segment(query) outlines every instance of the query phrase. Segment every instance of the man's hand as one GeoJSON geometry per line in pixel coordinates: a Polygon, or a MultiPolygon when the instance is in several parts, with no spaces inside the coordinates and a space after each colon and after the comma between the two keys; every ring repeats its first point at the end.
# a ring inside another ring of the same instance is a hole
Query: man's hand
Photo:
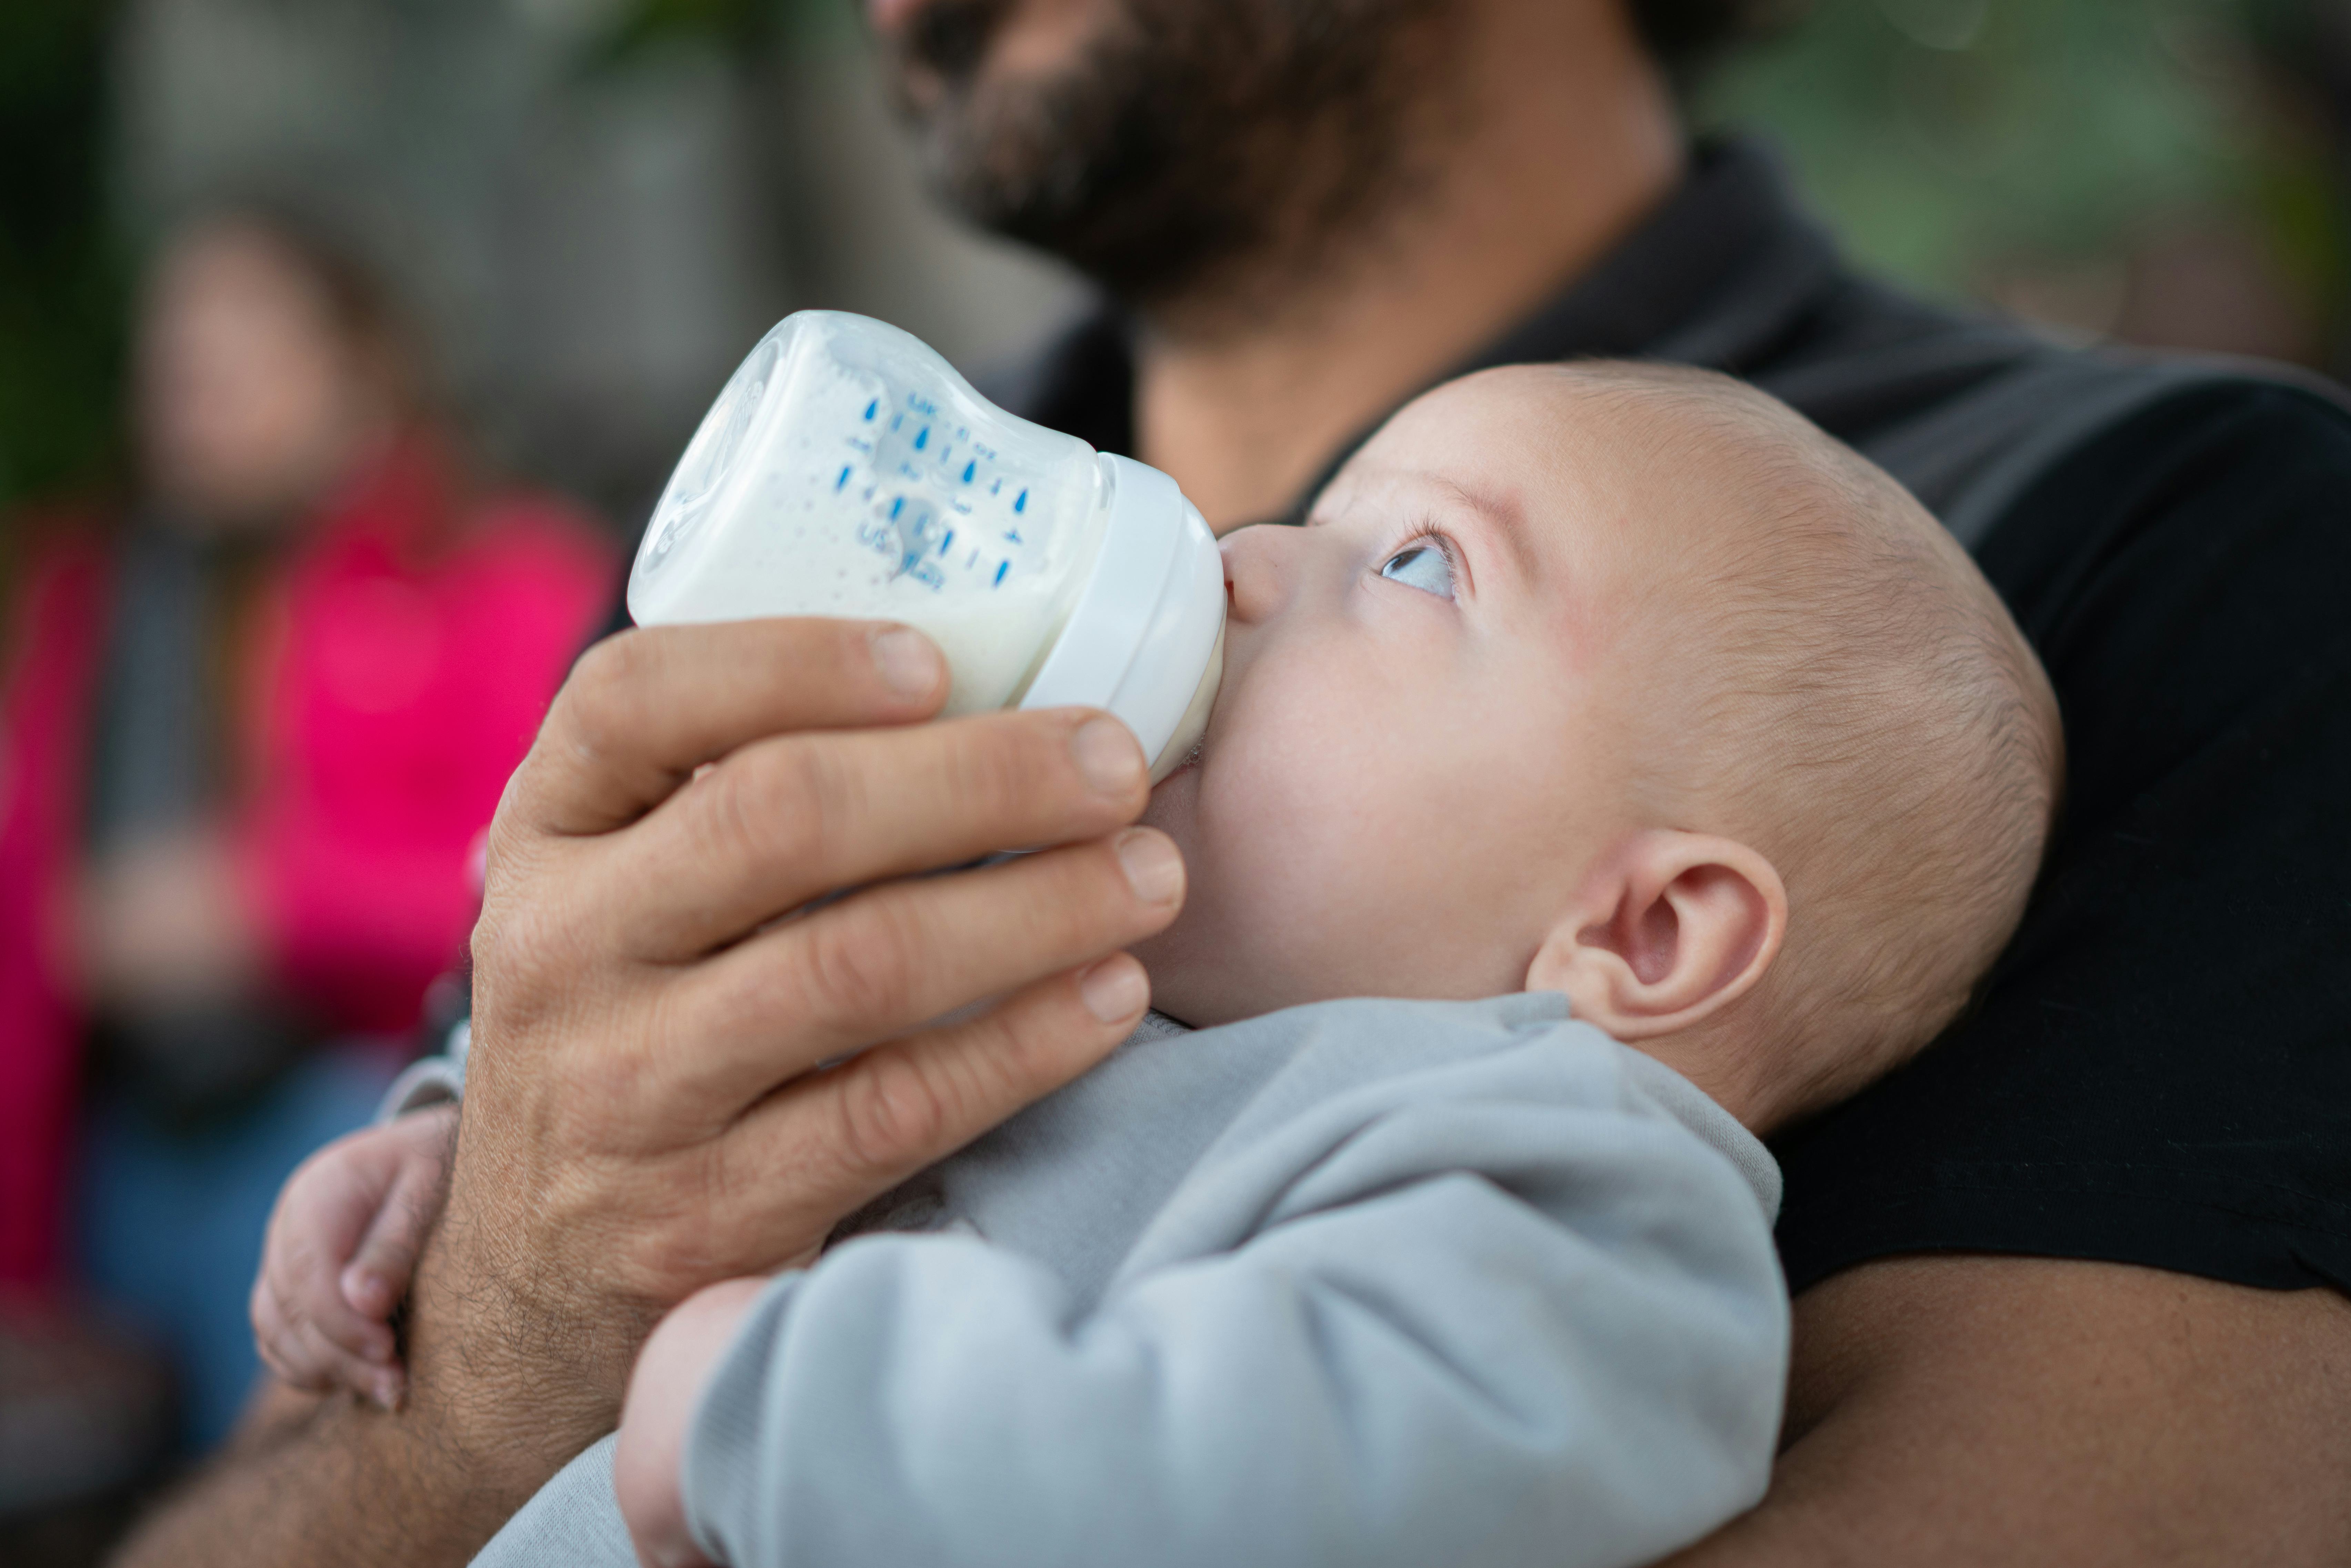
{"type": "Polygon", "coordinates": [[[802,620],[643,631],[609,640],[583,659],[508,789],[492,832],[486,909],[474,938],[475,1010],[465,1110],[444,1230],[420,1276],[413,1354],[421,1403],[438,1376],[451,1412],[496,1455],[535,1449],[534,1474],[611,1427],[634,1350],[660,1314],[705,1283],[768,1269],[819,1244],[840,1218],[1099,1061],[1133,1028],[1148,998],[1141,967],[1116,950],[1166,925],[1181,902],[1184,871],[1171,842],[1146,829],[1117,833],[1146,803],[1145,759],[1118,721],[1086,711],[999,714],[913,728],[944,700],[947,672],[932,644],[904,629],[802,620]],[[953,877],[916,877],[1011,846],[1060,846],[953,877]],[[976,1018],[934,1021],[994,996],[1005,998],[976,1018]]]}
{"type": "Polygon", "coordinates": [[[1128,829],[1148,796],[1141,748],[1118,721],[1086,711],[996,714],[927,726],[948,685],[937,650],[905,630],[830,621],[779,621],[630,632],[584,657],[507,790],[491,836],[486,905],[474,942],[475,1009],[466,1093],[445,1215],[421,1258],[409,1321],[410,1406],[397,1416],[330,1403],[273,1429],[144,1532],[133,1553],[158,1563],[462,1562],[570,1455],[612,1426],[634,1350],[660,1313],[707,1282],[770,1269],[819,1245],[840,1218],[1100,1061],[1134,1028],[1148,999],[1142,967],[1119,950],[1168,925],[1184,896],[1182,862],[1164,835],[1128,829]],[[1039,851],[982,870],[924,877],[1017,845],[1039,851]]]}

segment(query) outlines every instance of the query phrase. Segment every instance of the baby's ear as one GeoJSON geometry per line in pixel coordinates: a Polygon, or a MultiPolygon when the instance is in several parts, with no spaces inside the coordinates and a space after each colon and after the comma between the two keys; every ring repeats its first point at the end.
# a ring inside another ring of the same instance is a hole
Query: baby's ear
{"type": "Polygon", "coordinates": [[[1668,830],[1646,830],[1632,836],[1596,866],[1540,948],[1527,972],[1526,988],[1564,992],[1576,1017],[1628,1043],[1676,1034],[1720,1011],[1753,988],[1775,958],[1785,933],[1788,898],[1776,869],[1759,852],[1729,839],[1668,830]]]}

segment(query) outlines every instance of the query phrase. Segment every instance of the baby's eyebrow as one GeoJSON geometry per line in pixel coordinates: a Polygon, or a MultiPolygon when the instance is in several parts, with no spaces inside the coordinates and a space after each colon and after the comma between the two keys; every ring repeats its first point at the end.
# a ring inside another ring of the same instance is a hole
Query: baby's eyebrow
{"type": "Polygon", "coordinates": [[[1528,582],[1535,581],[1541,575],[1541,560],[1531,541],[1523,507],[1515,497],[1499,497],[1474,490],[1451,478],[1432,474],[1426,476],[1433,485],[1451,494],[1464,509],[1486,525],[1486,531],[1496,539],[1511,560],[1520,580],[1528,582]]]}
{"type": "MultiPolygon", "coordinates": [[[[1446,494],[1458,510],[1466,512],[1486,525],[1483,531],[1497,539],[1521,580],[1531,582],[1541,575],[1541,559],[1531,544],[1522,506],[1513,497],[1499,497],[1473,489],[1448,476],[1422,470],[1385,470],[1381,476],[1386,484],[1408,492],[1423,490],[1421,498],[1405,497],[1425,510],[1429,489],[1446,494]]],[[[1334,514],[1323,509],[1320,496],[1313,509],[1303,518],[1301,526],[1310,528],[1330,525],[1334,514]]]]}

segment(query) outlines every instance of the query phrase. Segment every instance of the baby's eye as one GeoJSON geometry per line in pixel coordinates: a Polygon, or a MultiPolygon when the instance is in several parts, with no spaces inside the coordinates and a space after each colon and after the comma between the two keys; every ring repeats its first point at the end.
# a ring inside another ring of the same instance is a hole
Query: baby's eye
{"type": "Polygon", "coordinates": [[[1433,544],[1416,544],[1397,552],[1380,568],[1382,576],[1450,601],[1455,595],[1453,565],[1444,549],[1433,544]]]}

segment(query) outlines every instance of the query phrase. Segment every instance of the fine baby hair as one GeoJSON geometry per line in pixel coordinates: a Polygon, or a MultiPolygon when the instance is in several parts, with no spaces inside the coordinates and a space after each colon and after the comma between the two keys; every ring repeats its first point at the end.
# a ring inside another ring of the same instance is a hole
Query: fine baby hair
{"type": "Polygon", "coordinates": [[[1650,363],[1588,362],[1556,371],[1589,391],[1611,438],[1640,450],[1643,467],[1707,525],[1655,536],[1660,557],[1646,578],[1659,613],[1627,618],[1677,645],[1653,651],[1675,673],[1668,700],[1653,713],[1646,788],[1663,810],[1705,800],[1719,830],[1745,839],[1771,859],[1786,883],[1790,910],[1787,944],[1751,1001],[1770,1024],[1764,1049],[1792,1052],[1798,1106],[1815,1110],[1847,1095],[1927,1042],[1959,1016],[2022,917],[2062,795],[2063,738],[2054,695],[2032,652],[1989,584],[1951,536],[1891,476],[1766,393],[1717,372],[1650,363]]]}

